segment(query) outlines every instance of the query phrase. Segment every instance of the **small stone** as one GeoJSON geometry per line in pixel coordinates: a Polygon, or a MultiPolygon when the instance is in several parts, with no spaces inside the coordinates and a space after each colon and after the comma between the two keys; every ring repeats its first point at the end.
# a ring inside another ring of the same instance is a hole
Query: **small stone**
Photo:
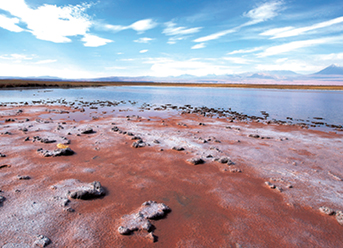
{"type": "Polygon", "coordinates": [[[106,193],[102,186],[101,186],[100,182],[96,181],[95,181],[91,183],[90,183],[88,189],[81,190],[72,192],[69,194],[70,198],[77,199],[81,199],[86,200],[99,197],[104,196],[106,193]]]}
{"type": "Polygon", "coordinates": [[[288,188],[293,188],[293,185],[289,184],[285,187],[288,188]]]}
{"type": "Polygon", "coordinates": [[[21,176],[19,175],[17,176],[18,180],[27,180],[31,179],[30,176],[21,176]]]}
{"type": "Polygon", "coordinates": [[[0,157],[6,157],[6,155],[1,153],[0,152],[0,157]]]}
{"type": "Polygon", "coordinates": [[[72,208],[71,207],[67,207],[67,208],[62,209],[67,212],[74,212],[76,211],[72,208]]]}
{"type": "Polygon", "coordinates": [[[27,137],[23,140],[25,141],[29,141],[30,139],[30,137],[27,137]]]}
{"type": "Polygon", "coordinates": [[[280,187],[276,187],[274,188],[280,192],[282,192],[284,190],[280,187]]]}
{"type": "Polygon", "coordinates": [[[206,163],[205,162],[202,158],[190,158],[192,159],[189,159],[186,161],[192,164],[195,165],[206,163]]]}
{"type": "Polygon", "coordinates": [[[44,150],[41,148],[36,151],[41,154],[45,157],[50,157],[63,156],[67,156],[72,155],[75,153],[69,148],[61,149],[57,149],[52,151],[44,150]]]}
{"type": "Polygon", "coordinates": [[[139,148],[147,146],[146,145],[146,143],[141,140],[136,141],[138,142],[133,142],[131,146],[134,148],[139,148]]]}
{"type": "Polygon", "coordinates": [[[81,129],[81,134],[89,134],[94,133],[94,130],[91,128],[87,128],[82,130],[81,129]]]}
{"type": "Polygon", "coordinates": [[[248,137],[252,138],[256,138],[256,139],[260,138],[260,136],[256,134],[249,134],[248,137]]]}
{"type": "Polygon", "coordinates": [[[129,229],[122,226],[121,225],[118,229],[118,232],[123,235],[127,235],[130,234],[131,231],[129,229]]]}
{"type": "Polygon", "coordinates": [[[38,234],[37,239],[34,243],[34,246],[44,247],[48,246],[51,242],[51,240],[45,236],[43,235],[39,235],[38,234]]]}
{"type": "Polygon", "coordinates": [[[338,211],[336,214],[336,220],[337,220],[339,224],[343,226],[343,212],[342,211],[338,211]]]}
{"type": "Polygon", "coordinates": [[[174,147],[176,146],[172,147],[172,149],[177,151],[181,151],[186,150],[182,147],[174,147]]]}
{"type": "Polygon", "coordinates": [[[157,236],[154,235],[153,232],[149,232],[146,236],[146,238],[152,241],[152,242],[156,242],[157,240],[157,236]]]}
{"type": "Polygon", "coordinates": [[[275,185],[271,184],[270,182],[266,181],[265,183],[269,188],[274,189],[275,189],[275,185]]]}
{"type": "MultiPolygon", "coordinates": [[[[0,204],[4,202],[6,199],[5,197],[1,196],[0,197],[0,204]]],[[[0,192],[1,192],[1,191],[0,190],[0,192]]]]}
{"type": "Polygon", "coordinates": [[[330,208],[325,206],[321,206],[319,209],[320,212],[327,215],[331,215],[335,214],[335,211],[334,210],[330,208]]]}
{"type": "Polygon", "coordinates": [[[243,172],[239,169],[237,168],[233,168],[228,170],[232,173],[239,173],[243,172]]]}

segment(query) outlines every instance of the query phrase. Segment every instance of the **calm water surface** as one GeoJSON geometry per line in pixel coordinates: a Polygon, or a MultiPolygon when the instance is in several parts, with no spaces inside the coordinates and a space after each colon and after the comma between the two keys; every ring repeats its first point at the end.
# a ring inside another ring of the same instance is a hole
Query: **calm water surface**
{"type": "Polygon", "coordinates": [[[144,103],[160,105],[169,103],[175,105],[181,106],[187,104],[199,107],[204,106],[218,108],[231,109],[243,114],[261,116],[260,111],[267,111],[270,115],[269,119],[286,120],[286,117],[291,117],[295,119],[313,120],[313,117],[323,117],[328,124],[343,124],[343,91],[290,90],[266,89],[243,89],[219,88],[168,87],[124,86],[126,87],[111,87],[68,89],[56,89],[8,90],[0,90],[0,103],[40,100],[53,100],[64,99],[69,102],[77,100],[90,101],[100,100],[119,101],[136,101],[138,106],[144,103]]]}

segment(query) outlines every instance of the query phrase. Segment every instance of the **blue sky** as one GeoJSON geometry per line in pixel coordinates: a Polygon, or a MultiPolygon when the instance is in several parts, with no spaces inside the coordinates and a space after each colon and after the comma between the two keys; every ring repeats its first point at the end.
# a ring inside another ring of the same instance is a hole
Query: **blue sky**
{"type": "Polygon", "coordinates": [[[341,0],[312,1],[278,0],[274,1],[180,0],[100,0],[96,1],[60,0],[0,0],[0,76],[54,76],[66,78],[84,78],[114,76],[176,76],[187,74],[197,76],[231,74],[272,70],[289,70],[305,74],[316,72],[333,63],[343,66],[343,5],[341,0]]]}

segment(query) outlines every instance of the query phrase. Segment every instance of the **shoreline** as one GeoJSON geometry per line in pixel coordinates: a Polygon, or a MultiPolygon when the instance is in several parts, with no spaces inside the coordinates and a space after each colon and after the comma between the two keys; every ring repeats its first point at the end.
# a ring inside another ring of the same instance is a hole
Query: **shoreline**
{"type": "Polygon", "coordinates": [[[324,132],[283,125],[276,123],[269,125],[226,116],[220,119],[203,116],[201,112],[189,113],[181,109],[175,114],[162,107],[152,111],[147,110],[148,106],[137,113],[132,113],[123,105],[113,111],[96,108],[91,104],[85,102],[80,106],[29,105],[9,106],[0,106],[0,153],[6,156],[0,158],[0,194],[2,201],[0,205],[3,220],[0,224],[0,246],[31,247],[39,233],[50,238],[52,247],[117,247],[211,247],[215,246],[232,247],[275,247],[308,246],[310,237],[311,245],[318,247],[338,247],[341,243],[342,226],[337,222],[335,215],[331,216],[322,213],[320,207],[325,206],[336,211],[342,210],[343,196],[341,192],[343,157],[342,133],[324,132]],[[128,214],[134,214],[143,203],[150,200],[165,204],[172,210],[165,218],[150,221],[155,226],[150,235],[143,229],[123,236],[118,232],[128,214]],[[67,192],[87,187],[93,181],[99,181],[104,188],[105,195],[91,200],[72,199],[67,192]],[[44,157],[61,145],[69,147],[75,154],[44,157]],[[203,163],[195,164],[195,158],[203,158],[203,163]]]}
{"type": "Polygon", "coordinates": [[[292,84],[288,85],[284,84],[259,84],[229,83],[225,84],[221,83],[177,83],[155,82],[116,82],[84,81],[55,81],[21,80],[6,80],[0,79],[0,89],[33,88],[67,88],[90,87],[120,86],[145,86],[168,87],[203,87],[226,88],[240,88],[263,89],[280,89],[309,90],[334,90],[343,91],[343,85],[296,85],[292,84]]]}

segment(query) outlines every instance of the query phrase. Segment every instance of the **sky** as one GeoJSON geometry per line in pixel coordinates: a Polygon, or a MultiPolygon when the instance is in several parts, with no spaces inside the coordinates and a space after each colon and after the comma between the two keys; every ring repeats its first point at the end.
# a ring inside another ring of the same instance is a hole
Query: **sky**
{"type": "Polygon", "coordinates": [[[0,76],[28,77],[33,76],[48,76],[74,79],[79,78],[94,78],[114,76],[136,77],[141,76],[176,77],[184,74],[195,76],[219,75],[278,70],[289,70],[303,74],[312,74],[332,64],[343,66],[343,5],[341,0],[278,0],[274,1],[246,0],[237,1],[221,0],[102,0],[95,1],[63,0],[0,0],[0,76]]]}

